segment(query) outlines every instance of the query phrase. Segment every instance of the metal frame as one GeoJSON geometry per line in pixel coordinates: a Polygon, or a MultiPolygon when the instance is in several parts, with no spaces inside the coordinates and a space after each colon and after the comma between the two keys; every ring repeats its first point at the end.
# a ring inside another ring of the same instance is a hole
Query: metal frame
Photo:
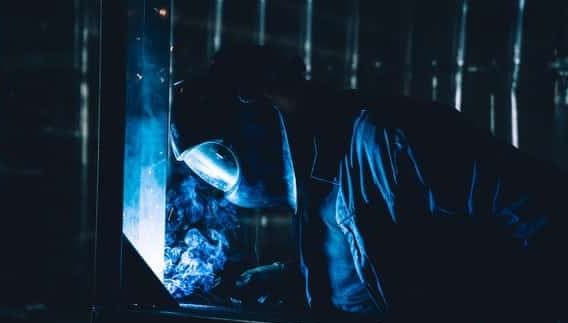
{"type": "Polygon", "coordinates": [[[93,319],[97,318],[100,309],[115,311],[121,308],[122,258],[122,239],[123,167],[126,90],[126,50],[127,8],[125,0],[100,0],[99,12],[100,16],[99,79],[99,92],[97,150],[96,222],[93,300],[93,319]]]}

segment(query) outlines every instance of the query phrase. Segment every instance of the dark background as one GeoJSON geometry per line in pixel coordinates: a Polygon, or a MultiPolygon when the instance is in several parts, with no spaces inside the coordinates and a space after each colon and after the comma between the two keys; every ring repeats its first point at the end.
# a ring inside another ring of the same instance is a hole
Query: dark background
{"type": "MultiPolygon", "coordinates": [[[[98,87],[98,0],[58,0],[54,1],[4,1],[0,14],[0,321],[23,321],[45,312],[57,312],[57,320],[86,320],[91,297],[95,211],[96,126],[98,87]]],[[[357,9],[354,1],[314,0],[312,22],[312,78],[329,82],[338,87],[351,87],[351,76],[356,75],[358,88],[437,100],[453,104],[455,89],[452,84],[457,70],[455,56],[459,15],[462,0],[413,1],[361,0],[357,9]],[[354,50],[358,53],[357,71],[351,69],[354,50]],[[437,79],[437,88],[432,87],[433,78],[437,79]]],[[[523,28],[518,90],[519,149],[568,169],[568,23],[568,1],[526,0],[523,28]]],[[[462,109],[472,122],[490,129],[490,108],[493,101],[495,112],[495,135],[510,142],[510,91],[513,66],[513,29],[519,1],[469,0],[466,30],[462,109]]],[[[175,17],[175,78],[202,70],[212,52],[211,34],[215,0],[177,0],[175,17]]],[[[265,42],[302,56],[305,44],[306,0],[266,0],[265,42]]],[[[222,45],[243,42],[258,42],[258,0],[224,0],[222,45]]]]}

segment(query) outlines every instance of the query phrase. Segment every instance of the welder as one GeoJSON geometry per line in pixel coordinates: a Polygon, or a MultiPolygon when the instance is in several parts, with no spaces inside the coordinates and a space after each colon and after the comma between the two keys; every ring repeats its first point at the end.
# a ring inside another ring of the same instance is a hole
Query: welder
{"type": "Polygon", "coordinates": [[[560,317],[567,306],[566,261],[566,175],[552,165],[529,156],[468,123],[460,112],[447,105],[379,94],[337,90],[305,79],[303,61],[268,47],[242,46],[223,50],[216,55],[206,77],[185,87],[174,109],[172,125],[172,146],[178,159],[226,194],[228,200],[243,207],[276,207],[294,212],[299,259],[296,265],[271,265],[244,274],[240,287],[271,271],[277,280],[282,271],[299,271],[303,276],[305,301],[311,310],[320,313],[351,313],[370,318],[458,320],[485,319],[490,315],[511,320],[532,317],[560,317]]]}

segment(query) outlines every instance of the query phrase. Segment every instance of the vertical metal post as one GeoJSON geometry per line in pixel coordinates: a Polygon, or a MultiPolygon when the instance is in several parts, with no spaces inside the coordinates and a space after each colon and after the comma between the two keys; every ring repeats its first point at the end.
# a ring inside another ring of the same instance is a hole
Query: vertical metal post
{"type": "Polygon", "coordinates": [[[266,13],[266,0],[259,0],[258,7],[258,30],[257,41],[259,45],[264,45],[265,43],[265,35],[266,13]]]}
{"type": "MultiPolygon", "coordinates": [[[[567,139],[568,139],[568,77],[566,72],[564,72],[562,84],[562,92],[558,98],[559,102],[555,105],[554,114],[555,132],[556,140],[561,143],[567,139]]],[[[565,155],[560,154],[560,158],[566,158],[565,155]]]]}
{"type": "Polygon", "coordinates": [[[347,20],[346,55],[345,53],[346,67],[346,87],[353,89],[357,88],[357,78],[359,54],[359,25],[360,21],[359,10],[359,0],[352,1],[351,14],[347,20]]]}
{"type": "Polygon", "coordinates": [[[563,59],[558,59],[553,64],[553,68],[556,73],[554,84],[554,113],[555,131],[556,139],[561,141],[568,138],[568,87],[568,57],[563,59]]]}
{"type": "MultiPolygon", "coordinates": [[[[171,108],[173,104],[174,96],[174,46],[174,23],[175,11],[174,0],[169,0],[170,15],[169,22],[169,61],[168,100],[168,110],[167,112],[168,116],[167,127],[167,138],[170,138],[170,134],[171,116],[171,108]]],[[[166,149],[167,153],[167,160],[170,160],[171,149],[166,149]]]]}
{"type": "Polygon", "coordinates": [[[461,112],[462,100],[463,77],[466,46],[467,26],[468,0],[461,0],[460,11],[458,22],[458,28],[456,48],[456,69],[454,83],[454,105],[457,110],[461,112]]]}
{"type": "Polygon", "coordinates": [[[523,32],[523,27],[525,0],[518,0],[517,11],[515,16],[513,48],[512,72],[511,73],[510,101],[511,107],[510,121],[511,127],[511,144],[516,147],[519,147],[519,142],[518,117],[517,94],[518,82],[521,59],[522,42],[523,32]]]}
{"type": "Polygon", "coordinates": [[[433,60],[431,64],[433,73],[431,81],[431,98],[433,101],[437,101],[438,97],[438,69],[437,67],[438,65],[436,60],[433,60]]]}
{"type": "Polygon", "coordinates": [[[78,122],[79,126],[77,130],[80,140],[80,160],[81,164],[80,183],[80,222],[79,227],[82,236],[88,231],[88,219],[89,213],[88,209],[89,193],[88,187],[89,175],[89,113],[90,109],[89,104],[90,100],[88,72],[89,60],[89,51],[88,47],[89,39],[89,29],[87,5],[84,0],[74,0],[75,12],[75,25],[74,36],[75,49],[74,66],[78,75],[79,93],[79,118],[78,122]]]}
{"type": "Polygon", "coordinates": [[[122,196],[123,189],[122,180],[123,176],[124,134],[126,96],[126,51],[127,9],[125,0],[100,0],[100,44],[99,63],[100,67],[99,82],[98,133],[96,205],[96,227],[94,285],[94,305],[111,310],[118,310],[121,304],[122,246],[122,196]]]}
{"type": "MultiPolygon", "coordinates": [[[[552,69],[555,71],[554,92],[554,102],[555,106],[554,110],[555,138],[555,144],[554,146],[556,154],[555,158],[564,169],[568,169],[568,140],[568,25],[562,22],[559,26],[559,41],[554,51],[554,60],[551,65],[552,69]]],[[[568,6],[563,6],[560,16],[560,21],[563,22],[568,18],[568,6]]]]}
{"type": "Polygon", "coordinates": [[[495,95],[496,94],[492,93],[490,95],[490,129],[491,133],[495,134],[495,95]]]}
{"type": "Polygon", "coordinates": [[[222,36],[222,28],[223,6],[223,0],[215,0],[214,26],[213,41],[213,46],[214,52],[215,52],[219,50],[221,46],[222,36]]]}
{"type": "Polygon", "coordinates": [[[306,70],[305,79],[310,80],[312,76],[312,30],[313,8],[313,0],[306,0],[305,7],[304,25],[303,46],[304,62],[306,70]]]}

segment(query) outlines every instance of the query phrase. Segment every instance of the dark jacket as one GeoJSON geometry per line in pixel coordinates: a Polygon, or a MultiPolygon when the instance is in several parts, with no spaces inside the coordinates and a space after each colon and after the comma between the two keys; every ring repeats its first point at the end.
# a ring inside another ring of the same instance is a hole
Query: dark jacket
{"type": "Polygon", "coordinates": [[[463,119],[462,114],[447,106],[401,98],[367,96],[354,92],[346,92],[326,99],[308,100],[304,105],[310,117],[304,119],[313,125],[313,144],[310,163],[303,162],[306,172],[300,181],[299,247],[308,300],[312,308],[324,310],[338,308],[330,299],[338,294],[326,249],[326,232],[340,232],[350,252],[350,258],[357,277],[372,302],[378,317],[415,318],[484,318],[488,315],[511,318],[537,316],[555,318],[566,305],[566,266],[563,260],[566,253],[566,176],[551,165],[534,159],[499,141],[486,132],[475,128],[463,119]],[[326,203],[334,207],[321,207],[326,203]]]}

